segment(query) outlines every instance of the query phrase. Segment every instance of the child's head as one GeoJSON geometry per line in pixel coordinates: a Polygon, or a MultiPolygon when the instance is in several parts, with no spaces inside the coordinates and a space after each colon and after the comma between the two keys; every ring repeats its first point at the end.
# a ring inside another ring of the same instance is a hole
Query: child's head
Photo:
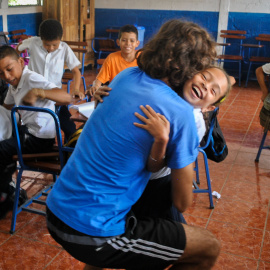
{"type": "Polygon", "coordinates": [[[133,25],[126,25],[122,27],[121,27],[119,31],[118,39],[117,40],[117,44],[120,48],[122,53],[129,54],[135,54],[135,50],[139,45],[140,43],[138,39],[138,32],[137,28],[133,25]]]}
{"type": "Polygon", "coordinates": [[[203,70],[213,62],[216,56],[215,43],[208,33],[198,25],[194,23],[180,21],[182,20],[174,19],[163,24],[157,34],[148,42],[144,46],[140,51],[142,52],[138,57],[137,61],[140,68],[153,78],[159,79],[163,79],[167,78],[168,83],[173,90],[177,92],[181,92],[181,87],[185,81],[194,76],[199,71],[203,70]]]}
{"type": "Polygon", "coordinates": [[[186,81],[183,87],[183,91],[181,95],[186,101],[196,108],[201,108],[204,112],[209,110],[213,110],[217,106],[225,100],[231,89],[231,87],[234,81],[223,69],[216,66],[212,66],[196,74],[190,79],[186,81]]]}
{"type": "Polygon", "coordinates": [[[51,52],[55,51],[59,47],[63,34],[63,30],[62,26],[60,22],[54,19],[46,19],[48,20],[44,20],[40,25],[39,30],[39,34],[41,39],[43,43],[44,48],[49,52],[51,52]]]}
{"type": "Polygon", "coordinates": [[[1,46],[0,49],[0,78],[7,82],[9,84],[15,87],[17,87],[19,83],[23,70],[24,66],[24,62],[22,58],[18,55],[14,48],[13,48],[9,46],[1,46]]]}

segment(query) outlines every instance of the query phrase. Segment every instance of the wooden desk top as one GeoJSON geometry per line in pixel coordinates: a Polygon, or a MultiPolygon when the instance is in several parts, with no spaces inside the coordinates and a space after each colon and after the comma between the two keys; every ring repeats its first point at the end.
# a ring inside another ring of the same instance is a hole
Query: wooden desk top
{"type": "Polygon", "coordinates": [[[106,29],[106,32],[113,33],[118,33],[120,29],[106,29]]]}

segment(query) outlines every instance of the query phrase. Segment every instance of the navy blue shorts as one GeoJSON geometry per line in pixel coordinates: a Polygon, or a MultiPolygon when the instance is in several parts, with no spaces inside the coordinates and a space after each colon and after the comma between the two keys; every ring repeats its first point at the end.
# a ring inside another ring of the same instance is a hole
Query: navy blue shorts
{"type": "Polygon", "coordinates": [[[90,265],[102,268],[112,268],[136,270],[154,270],[163,269],[172,264],[180,258],[184,251],[186,243],[186,237],[184,229],[181,223],[171,220],[156,218],[149,218],[137,219],[134,215],[130,214],[126,223],[126,232],[122,235],[110,237],[93,237],[80,232],[68,226],[59,219],[47,208],[47,223],[48,229],[53,238],[69,253],[78,260],[90,265]]]}

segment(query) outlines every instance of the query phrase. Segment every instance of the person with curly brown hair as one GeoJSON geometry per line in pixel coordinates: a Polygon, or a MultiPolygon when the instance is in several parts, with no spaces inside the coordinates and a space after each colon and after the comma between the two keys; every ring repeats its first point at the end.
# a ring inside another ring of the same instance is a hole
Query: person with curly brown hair
{"type": "Polygon", "coordinates": [[[192,203],[192,187],[193,165],[198,153],[198,139],[192,106],[179,96],[182,85],[186,80],[209,66],[215,58],[215,43],[206,31],[196,24],[175,19],[164,24],[152,40],[146,44],[138,58],[138,67],[127,68],[116,76],[110,85],[113,90],[108,97],[105,97],[102,106],[98,105],[84,127],[75,149],[49,195],[47,201],[47,226],[51,235],[72,256],[86,264],[85,269],[115,268],[126,269],[164,269],[170,265],[172,269],[209,269],[214,265],[220,250],[220,243],[208,230],[179,223],[168,219],[146,217],[138,219],[131,210],[142,194],[148,182],[150,173],[145,166],[153,143],[153,138],[146,130],[137,128],[133,123],[139,121],[134,114],[143,105],[150,105],[156,112],[165,116],[170,123],[170,134],[167,146],[166,159],[172,175],[172,196],[174,204],[180,212],[184,212],[192,203]]]}

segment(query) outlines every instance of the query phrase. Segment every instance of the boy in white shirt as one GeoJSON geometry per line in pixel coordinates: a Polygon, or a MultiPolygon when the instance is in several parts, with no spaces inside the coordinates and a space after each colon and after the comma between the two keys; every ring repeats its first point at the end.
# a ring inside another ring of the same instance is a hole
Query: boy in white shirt
{"type": "MultiPolygon", "coordinates": [[[[30,105],[54,110],[56,101],[62,104],[69,104],[71,101],[71,96],[67,92],[56,87],[56,85],[48,81],[42,76],[24,67],[24,60],[18,55],[14,49],[9,46],[2,46],[0,49],[0,78],[5,80],[10,86],[3,105],[6,109],[10,110],[15,105],[30,105]]],[[[51,150],[55,141],[55,129],[54,122],[51,116],[43,113],[24,111],[21,114],[21,119],[23,124],[20,131],[22,138],[22,149],[23,153],[34,153],[47,152],[51,150]]],[[[12,180],[12,175],[16,169],[16,163],[12,160],[12,156],[17,154],[15,139],[12,137],[0,142],[0,219],[4,217],[11,208],[13,204],[12,197],[14,190],[10,190],[10,183],[12,180]]]]}
{"type": "MultiPolygon", "coordinates": [[[[39,32],[40,37],[32,37],[22,41],[17,47],[17,52],[21,52],[27,49],[30,55],[30,60],[28,66],[29,69],[42,75],[49,81],[55,84],[58,88],[62,88],[62,79],[65,63],[72,72],[74,83],[72,93],[71,93],[73,97],[77,96],[82,99],[85,95],[80,90],[81,73],[78,67],[81,63],[80,62],[70,47],[66,43],[61,41],[63,33],[63,29],[61,24],[59,21],[52,19],[44,20],[40,25],[39,32]]],[[[65,134],[66,139],[67,138],[74,133],[76,129],[75,123],[70,120],[70,114],[66,106],[62,106],[60,109],[59,116],[61,127],[65,134]]]]}

